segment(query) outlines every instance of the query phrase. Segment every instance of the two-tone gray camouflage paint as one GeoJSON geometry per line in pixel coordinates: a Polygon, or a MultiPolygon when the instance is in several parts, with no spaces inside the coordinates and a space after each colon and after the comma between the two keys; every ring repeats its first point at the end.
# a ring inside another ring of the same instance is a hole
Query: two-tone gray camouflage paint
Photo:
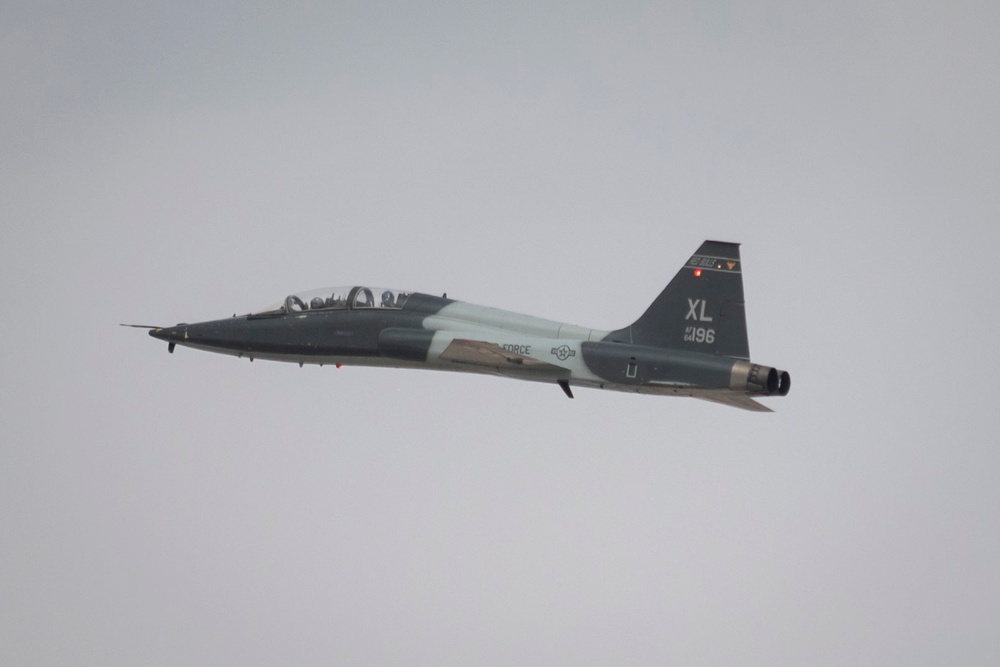
{"type": "Polygon", "coordinates": [[[692,396],[750,410],[769,411],[751,397],[787,394],[790,384],[789,373],[750,363],[739,245],[707,240],[635,323],[614,331],[597,330],[425,294],[385,291],[380,307],[370,288],[352,287],[341,300],[314,298],[313,307],[293,295],[281,306],[265,312],[200,323],[152,329],[150,335],[168,342],[172,352],[175,344],[242,357],[300,363],[399,367],[482,373],[557,384],[572,398],[571,386],[651,394],[692,396]]]}

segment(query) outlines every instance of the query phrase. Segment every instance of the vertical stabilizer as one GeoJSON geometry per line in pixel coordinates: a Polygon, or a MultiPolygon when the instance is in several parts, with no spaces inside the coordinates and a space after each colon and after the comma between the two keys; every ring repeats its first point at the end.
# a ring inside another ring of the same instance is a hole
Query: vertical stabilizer
{"type": "Polygon", "coordinates": [[[749,353],[739,244],[706,240],[637,321],[628,327],[612,332],[606,340],[749,359],[749,353]]]}

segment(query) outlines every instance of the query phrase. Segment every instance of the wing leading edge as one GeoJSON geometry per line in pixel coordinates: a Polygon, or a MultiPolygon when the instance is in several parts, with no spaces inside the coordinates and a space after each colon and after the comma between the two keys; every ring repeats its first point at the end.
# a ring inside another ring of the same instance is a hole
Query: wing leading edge
{"type": "Polygon", "coordinates": [[[568,376],[567,369],[509,350],[489,342],[466,339],[453,339],[440,356],[440,360],[494,370],[503,374],[547,375],[555,377],[568,376]]]}

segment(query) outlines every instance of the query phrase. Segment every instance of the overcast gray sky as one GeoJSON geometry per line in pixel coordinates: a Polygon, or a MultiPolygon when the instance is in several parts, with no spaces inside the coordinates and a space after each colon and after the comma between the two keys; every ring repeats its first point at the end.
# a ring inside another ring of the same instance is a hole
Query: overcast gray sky
{"type": "Polygon", "coordinates": [[[753,10],[736,3],[384,3],[335,3],[3,3],[0,18],[0,661],[6,664],[997,664],[1000,659],[1000,449],[996,430],[1000,147],[1000,6],[994,2],[760,3],[753,10]],[[365,283],[423,291],[603,329],[632,322],[706,237],[743,242],[751,349],[755,360],[792,371],[793,391],[765,416],[694,401],[580,390],[572,402],[553,386],[453,374],[257,363],[166,346],[118,323],[172,324],[243,313],[312,286],[365,283]]]}

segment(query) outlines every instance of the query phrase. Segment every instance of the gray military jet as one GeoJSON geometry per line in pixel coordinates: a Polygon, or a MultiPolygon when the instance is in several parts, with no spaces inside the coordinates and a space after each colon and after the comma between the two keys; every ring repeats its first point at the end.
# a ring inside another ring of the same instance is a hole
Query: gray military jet
{"type": "Polygon", "coordinates": [[[167,327],[150,327],[149,335],[167,342],[170,353],[179,345],[236,356],[308,364],[376,366],[482,373],[559,385],[568,397],[573,398],[572,387],[589,387],[646,394],[688,396],[755,411],[771,411],[753,398],[789,393],[790,373],[750,362],[739,244],[706,240],[635,323],[613,331],[596,330],[420,293],[360,286],[314,290],[288,296],[284,301],[256,312],[213,321],[167,327]]]}

